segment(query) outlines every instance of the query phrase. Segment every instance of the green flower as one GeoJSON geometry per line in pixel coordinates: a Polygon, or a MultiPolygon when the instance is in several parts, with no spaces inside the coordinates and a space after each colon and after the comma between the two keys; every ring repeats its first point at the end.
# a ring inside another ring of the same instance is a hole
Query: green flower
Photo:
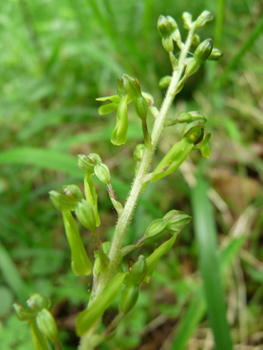
{"type": "Polygon", "coordinates": [[[188,156],[192,149],[199,149],[204,157],[208,158],[210,153],[208,143],[211,135],[209,132],[205,137],[204,129],[205,127],[201,120],[189,123],[188,123],[182,132],[181,140],[173,145],[173,146],[157,166],[154,171],[152,176],[151,181],[155,181],[164,177],[172,172],[180,166],[188,156]]]}
{"type": "Polygon", "coordinates": [[[127,135],[129,123],[127,106],[131,102],[133,102],[136,113],[142,121],[142,126],[145,143],[148,146],[151,142],[151,138],[147,128],[146,120],[148,105],[152,106],[153,102],[153,99],[151,95],[142,92],[138,80],[133,78],[128,75],[124,74],[122,77],[122,81],[118,80],[117,83],[117,89],[118,95],[109,96],[95,99],[98,101],[104,101],[109,100],[113,103],[99,107],[99,115],[107,114],[113,111],[117,110],[116,121],[116,125],[114,130],[111,136],[111,141],[113,144],[118,146],[126,143],[127,139],[127,135]]]}

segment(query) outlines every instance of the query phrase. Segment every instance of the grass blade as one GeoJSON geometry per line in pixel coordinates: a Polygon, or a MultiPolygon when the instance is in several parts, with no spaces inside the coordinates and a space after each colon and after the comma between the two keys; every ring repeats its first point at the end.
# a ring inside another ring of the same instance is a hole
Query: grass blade
{"type": "Polygon", "coordinates": [[[5,281],[13,291],[15,294],[19,299],[19,300],[24,302],[28,295],[28,290],[27,286],[24,282],[17,270],[16,267],[7,251],[0,241],[0,270],[5,281]]]}
{"type": "Polygon", "coordinates": [[[220,79],[221,87],[225,85],[228,79],[229,73],[236,67],[238,63],[244,55],[251,47],[259,36],[260,35],[262,34],[263,28],[263,16],[261,16],[261,17],[255,26],[250,33],[240,49],[236,54],[231,60],[225,70],[220,79]]]}
{"type": "Polygon", "coordinates": [[[196,327],[205,314],[206,309],[205,298],[204,300],[201,285],[196,291],[194,296],[182,320],[179,325],[176,336],[175,340],[173,343],[172,350],[184,350],[188,341],[196,327]]]}
{"type": "Polygon", "coordinates": [[[225,14],[225,7],[226,0],[219,0],[217,4],[217,8],[216,23],[214,35],[214,44],[216,47],[220,47],[221,45],[221,41],[222,37],[224,20],[225,14]]]}
{"type": "Polygon", "coordinates": [[[38,167],[51,169],[61,171],[71,175],[83,177],[83,172],[77,168],[77,159],[73,157],[63,153],[53,150],[38,148],[18,148],[10,150],[0,153],[0,164],[29,164],[38,167]]]}
{"type": "MultiPolygon", "coordinates": [[[[196,290],[193,297],[191,302],[179,325],[173,345],[172,350],[185,350],[188,341],[199,323],[204,316],[207,308],[206,309],[205,297],[203,291],[203,285],[200,285],[196,290]]],[[[238,251],[241,247],[247,238],[246,236],[242,236],[237,238],[231,239],[220,251],[218,257],[221,272],[224,274],[226,271],[232,260],[236,255],[238,251]]]]}
{"type": "MultiPolygon", "coordinates": [[[[69,155],[51,149],[33,148],[18,148],[10,150],[0,153],[0,164],[16,164],[31,165],[35,167],[57,170],[73,176],[77,179],[83,179],[84,175],[83,171],[79,170],[77,166],[77,159],[69,155]]],[[[128,192],[130,188],[127,184],[123,182],[114,176],[111,177],[111,178],[114,189],[117,195],[122,198],[124,194],[128,192]]],[[[96,179],[95,177],[95,182],[100,182],[96,179]]]]}
{"type": "Polygon", "coordinates": [[[197,183],[192,192],[192,202],[194,222],[194,228],[199,248],[199,267],[204,283],[204,290],[208,313],[209,322],[213,331],[216,347],[217,350],[232,350],[232,344],[229,327],[226,317],[226,307],[224,298],[224,294],[221,282],[219,264],[217,254],[216,229],[212,211],[212,207],[207,195],[208,186],[202,176],[201,172],[199,170],[197,178],[197,183]]]}

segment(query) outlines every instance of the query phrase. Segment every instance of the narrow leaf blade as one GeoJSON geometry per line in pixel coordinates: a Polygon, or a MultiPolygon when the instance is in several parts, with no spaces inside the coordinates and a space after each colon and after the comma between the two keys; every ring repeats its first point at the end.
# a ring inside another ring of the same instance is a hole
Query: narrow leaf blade
{"type": "Polygon", "coordinates": [[[232,344],[229,327],[226,317],[226,308],[221,280],[218,257],[217,256],[216,229],[212,211],[212,207],[207,195],[208,186],[202,176],[200,170],[197,177],[197,184],[191,193],[192,195],[192,201],[194,224],[194,228],[199,248],[199,267],[204,283],[204,289],[208,312],[208,316],[213,333],[217,350],[223,349],[226,350],[232,350],[232,344]]]}

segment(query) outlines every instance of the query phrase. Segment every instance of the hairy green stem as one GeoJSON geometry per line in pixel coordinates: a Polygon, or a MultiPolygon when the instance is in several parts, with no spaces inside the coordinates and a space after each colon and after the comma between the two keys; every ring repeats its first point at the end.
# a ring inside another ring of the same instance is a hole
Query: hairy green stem
{"type": "Polygon", "coordinates": [[[184,70],[184,62],[190,48],[195,30],[195,22],[189,32],[187,40],[183,49],[180,54],[178,70],[175,70],[165,98],[159,114],[154,124],[152,135],[152,142],[151,146],[145,149],[144,155],[130,193],[126,203],[122,214],[117,223],[109,254],[111,268],[114,272],[120,261],[120,258],[118,252],[121,249],[124,237],[133,215],[139,196],[144,185],[143,179],[149,169],[157,145],[164,127],[165,120],[169,109],[175,97],[179,82],[184,70]]]}
{"type": "MultiPolygon", "coordinates": [[[[152,144],[146,148],[139,168],[126,203],[122,213],[118,220],[112,242],[109,254],[110,263],[106,273],[100,275],[96,283],[96,291],[92,299],[93,303],[109,281],[116,273],[117,268],[122,260],[121,248],[127,229],[129,226],[140,194],[144,185],[144,178],[147,174],[157,145],[163,130],[166,117],[173,101],[177,93],[185,67],[184,61],[190,49],[194,36],[196,28],[195,21],[190,30],[185,44],[180,55],[178,69],[174,70],[172,79],[162,105],[160,112],[155,121],[152,134],[152,144]]],[[[82,337],[79,350],[91,350],[90,344],[89,340],[96,327],[94,328],[82,337]]]]}

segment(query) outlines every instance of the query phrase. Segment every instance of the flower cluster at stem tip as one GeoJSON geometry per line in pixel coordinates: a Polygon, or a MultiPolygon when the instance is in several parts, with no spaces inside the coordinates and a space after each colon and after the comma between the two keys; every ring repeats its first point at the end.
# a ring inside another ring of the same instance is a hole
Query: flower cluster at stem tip
{"type": "MultiPolygon", "coordinates": [[[[49,191],[50,197],[55,208],[61,212],[71,255],[71,269],[76,276],[93,276],[93,286],[87,308],[79,313],[76,323],[76,334],[81,337],[79,350],[94,349],[101,343],[114,336],[116,328],[121,320],[136,304],[140,291],[140,285],[144,282],[149,282],[160,258],[171,249],[178,235],[191,219],[186,213],[174,209],[150,223],[137,242],[123,247],[123,239],[131,220],[139,196],[145,189],[148,182],[154,182],[169,175],[181,165],[193,150],[199,150],[204,158],[208,158],[210,154],[209,141],[212,133],[206,131],[205,125],[208,119],[199,111],[185,111],[172,118],[166,116],[176,94],[183,88],[187,78],[196,73],[207,60],[218,60],[222,55],[221,51],[214,47],[211,39],[201,40],[195,31],[213,19],[210,11],[204,11],[194,22],[191,14],[187,12],[183,14],[184,27],[189,33],[184,43],[177,23],[173,17],[160,15],[157,25],[163,47],[168,52],[172,67],[172,75],[163,77],[158,84],[167,91],[160,111],[155,105],[153,97],[142,90],[139,81],[125,73],[117,83],[117,94],[96,99],[101,102],[111,101],[99,107],[99,114],[103,115],[116,111],[116,124],[111,136],[112,144],[119,146],[126,143],[129,126],[128,105],[132,103],[136,115],[141,123],[143,141],[136,146],[133,154],[135,162],[135,180],[125,205],[118,201],[111,182],[111,175],[108,167],[96,153],[78,155],[78,167],[83,172],[84,184],[84,195],[78,186],[74,184],[63,186],[60,191],[49,191]],[[98,228],[101,223],[99,211],[97,190],[94,183],[95,178],[105,186],[112,204],[119,216],[112,241],[102,242],[98,228]],[[175,127],[179,124],[185,124],[179,140],[174,144],[153,170],[149,172],[155,150],[164,127],[175,127]],[[143,247],[144,243],[162,236],[164,241],[146,257],[142,252],[128,269],[122,262],[125,257],[143,247]],[[103,314],[120,292],[119,313],[99,334],[98,330],[103,314]],[[78,226],[82,226],[90,232],[96,247],[93,260],[87,255],[78,226]],[[154,121],[153,132],[149,132],[148,123],[149,113],[154,121]],[[176,47],[180,50],[179,56],[173,53],[176,47]]],[[[39,294],[33,294],[27,301],[28,308],[15,303],[14,308],[19,319],[30,323],[35,350],[48,350],[48,341],[52,341],[57,349],[62,349],[58,339],[58,333],[55,321],[50,311],[50,302],[39,294]]]]}

